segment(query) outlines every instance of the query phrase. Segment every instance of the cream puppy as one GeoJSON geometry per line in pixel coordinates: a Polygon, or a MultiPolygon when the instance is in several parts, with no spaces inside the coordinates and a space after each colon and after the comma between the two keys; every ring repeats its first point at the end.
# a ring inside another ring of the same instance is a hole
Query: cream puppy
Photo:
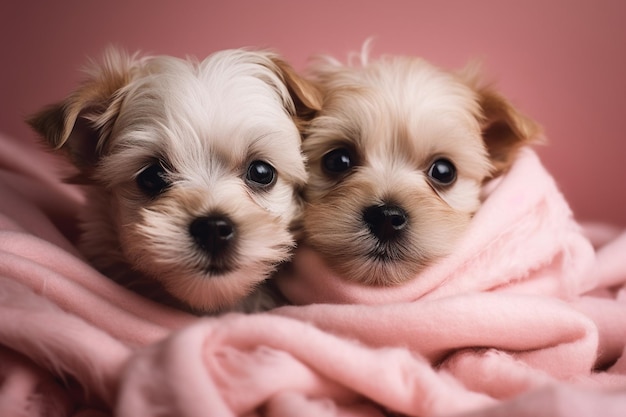
{"type": "Polygon", "coordinates": [[[294,243],[291,227],[300,215],[301,204],[298,194],[307,177],[300,149],[301,137],[299,130],[319,106],[316,90],[273,53],[262,51],[234,50],[220,51],[201,61],[164,56],[138,56],[110,49],[100,63],[91,65],[86,81],[62,102],[44,109],[28,121],[51,147],[65,152],[78,171],[71,180],[86,185],[86,204],[82,213],[83,234],[80,247],[92,263],[110,278],[148,297],[196,312],[215,312],[241,305],[244,310],[254,310],[262,297],[256,289],[279,264],[289,259],[294,243]]]}
{"type": "Polygon", "coordinates": [[[464,232],[481,203],[481,185],[506,171],[519,148],[535,140],[539,132],[538,126],[520,113],[501,95],[491,87],[481,84],[476,70],[470,68],[458,73],[445,72],[419,58],[386,56],[368,63],[364,53],[361,65],[344,65],[331,58],[321,59],[311,67],[312,80],[321,88],[324,96],[322,109],[307,131],[303,147],[309,166],[309,182],[305,190],[304,243],[318,252],[330,267],[345,279],[371,285],[395,285],[413,278],[428,264],[454,250],[455,242],[464,232]]]}

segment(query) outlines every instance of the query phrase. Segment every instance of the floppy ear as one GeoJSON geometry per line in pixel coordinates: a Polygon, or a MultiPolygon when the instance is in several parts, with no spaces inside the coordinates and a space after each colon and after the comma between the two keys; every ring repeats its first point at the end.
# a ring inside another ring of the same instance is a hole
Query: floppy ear
{"type": "Polygon", "coordinates": [[[496,177],[507,171],[513,163],[519,149],[527,145],[542,142],[542,129],[537,123],[521,113],[503,96],[490,85],[484,83],[482,79],[481,63],[477,61],[471,61],[467,66],[457,73],[461,80],[477,93],[477,100],[479,107],[479,119],[483,140],[488,150],[490,160],[493,166],[492,177],[496,177]]]}
{"type": "Polygon", "coordinates": [[[130,82],[138,62],[134,57],[110,48],[105,55],[102,63],[87,71],[88,77],[77,90],[72,93],[62,102],[49,106],[27,119],[28,124],[39,134],[50,147],[56,150],[61,149],[67,153],[72,163],[84,173],[89,173],[100,157],[113,124],[118,114],[123,96],[121,89],[130,82]]]}
{"type": "Polygon", "coordinates": [[[482,114],[481,126],[483,139],[488,150],[491,162],[494,168],[493,177],[497,176],[507,171],[512,164],[519,149],[527,145],[540,141],[541,128],[538,124],[518,111],[510,102],[497,92],[487,87],[477,90],[482,114]]]}
{"type": "Polygon", "coordinates": [[[288,63],[281,59],[276,57],[272,57],[273,62],[279,70],[279,74],[286,85],[295,107],[295,113],[294,115],[297,126],[302,131],[305,125],[314,118],[322,106],[322,93],[314,84],[298,74],[288,63]]]}

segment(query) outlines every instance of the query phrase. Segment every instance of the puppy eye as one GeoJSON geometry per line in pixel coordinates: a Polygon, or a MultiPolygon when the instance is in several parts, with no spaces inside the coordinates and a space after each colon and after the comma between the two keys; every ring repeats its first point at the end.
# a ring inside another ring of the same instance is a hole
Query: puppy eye
{"type": "Polygon", "coordinates": [[[274,184],[276,179],[276,173],[274,168],[269,164],[263,161],[256,160],[250,163],[247,170],[246,179],[249,184],[256,187],[265,188],[270,186],[274,184]]]}
{"type": "Polygon", "coordinates": [[[456,179],[456,169],[454,165],[449,160],[445,159],[438,159],[429,167],[428,175],[438,183],[444,185],[449,185],[453,183],[456,179]]]}
{"type": "Polygon", "coordinates": [[[342,173],[347,171],[353,167],[353,162],[352,157],[349,150],[345,148],[339,148],[326,153],[323,157],[322,161],[324,169],[328,172],[333,173],[342,173]]]}
{"type": "Polygon", "coordinates": [[[161,162],[156,162],[144,168],[137,176],[136,181],[140,189],[147,195],[153,197],[163,192],[170,184],[166,171],[161,162]]]}

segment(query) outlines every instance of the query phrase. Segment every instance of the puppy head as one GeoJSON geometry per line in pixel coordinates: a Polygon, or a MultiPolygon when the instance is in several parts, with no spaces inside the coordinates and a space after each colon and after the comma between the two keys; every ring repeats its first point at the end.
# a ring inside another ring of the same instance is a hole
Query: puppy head
{"type": "Polygon", "coordinates": [[[470,70],[461,75],[444,72],[420,59],[396,57],[382,59],[356,67],[344,66],[332,61],[320,62],[312,68],[312,74],[324,93],[323,109],[312,122],[302,146],[309,163],[309,182],[305,190],[306,208],[304,219],[305,241],[323,256],[329,265],[347,279],[371,285],[394,285],[410,279],[433,260],[449,253],[479,207],[481,185],[488,179],[501,174],[511,165],[517,149],[536,138],[537,126],[520,113],[492,88],[481,86],[470,70]]]}
{"type": "MultiPolygon", "coordinates": [[[[318,99],[315,90],[272,53],[241,50],[220,51],[199,62],[163,56],[137,57],[110,50],[101,64],[94,65],[85,83],[62,103],[49,107],[33,117],[29,122],[52,147],[65,151],[79,171],[78,180],[91,186],[86,216],[84,249],[96,266],[104,271],[130,266],[137,273],[159,282],[171,295],[197,310],[211,311],[232,305],[244,297],[280,263],[288,259],[294,241],[289,228],[300,213],[299,191],[305,183],[306,173],[300,149],[301,137],[298,129],[314,114],[318,99]]],[[[126,285],[133,286],[132,279],[121,278],[126,285]]]]}

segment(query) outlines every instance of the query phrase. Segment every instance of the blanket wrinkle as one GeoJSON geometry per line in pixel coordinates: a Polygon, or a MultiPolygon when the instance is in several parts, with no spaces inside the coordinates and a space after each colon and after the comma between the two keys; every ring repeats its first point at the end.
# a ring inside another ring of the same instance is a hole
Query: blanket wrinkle
{"type": "MultiPolygon", "coordinates": [[[[329,384],[320,383],[320,378],[309,369],[285,352],[269,348],[265,344],[256,349],[245,341],[250,337],[254,337],[250,333],[242,334],[242,343],[226,343],[223,336],[232,336],[232,327],[225,328],[211,319],[185,329],[174,337],[164,342],[161,350],[149,349],[147,358],[139,359],[144,373],[160,367],[142,365],[145,360],[154,361],[156,365],[165,360],[169,365],[160,369],[164,374],[158,377],[142,378],[139,383],[149,383],[144,389],[163,390],[163,385],[173,380],[177,384],[183,376],[186,381],[202,380],[203,384],[191,384],[203,390],[200,392],[186,391],[182,393],[186,398],[175,398],[175,403],[197,408],[199,400],[203,403],[201,415],[230,415],[227,410],[235,411],[233,415],[244,415],[254,410],[256,406],[283,389],[303,390],[309,393],[329,390],[329,384]],[[196,366],[200,361],[212,371],[213,379],[196,366]],[[268,384],[266,378],[273,373],[277,374],[272,377],[274,384],[268,384]],[[248,369],[255,369],[255,373],[250,373],[248,369]],[[210,393],[206,391],[207,386],[211,387],[210,393]],[[190,354],[195,360],[188,360],[190,354]],[[249,395],[240,395],[244,391],[249,395]]],[[[130,407],[131,412],[125,414],[126,398],[121,398],[119,415],[132,415],[137,412],[137,405],[130,407]]],[[[131,393],[127,401],[137,401],[134,390],[123,389],[123,393],[127,391],[131,393]]],[[[329,391],[338,391],[341,398],[346,394],[338,386],[329,391]]],[[[167,415],[176,415],[182,410],[177,408],[169,411],[167,415]]],[[[165,410],[171,401],[167,401],[161,409],[165,410]]]]}
{"type": "MultiPolygon", "coordinates": [[[[235,415],[244,415],[250,411],[251,404],[256,406],[266,399],[254,396],[268,397],[268,389],[277,390],[286,382],[292,392],[297,390],[315,398],[322,395],[344,406],[359,405],[366,397],[379,404],[409,415],[437,415],[439,410],[464,410],[490,404],[494,401],[485,396],[464,390],[455,380],[443,378],[422,359],[402,349],[387,348],[372,350],[350,341],[328,334],[297,320],[266,315],[247,316],[232,315],[216,320],[203,320],[182,330],[163,344],[165,355],[173,355],[176,366],[161,367],[157,371],[171,373],[158,378],[141,378],[138,382],[151,384],[149,389],[158,390],[168,381],[177,380],[171,375],[183,371],[187,380],[193,381],[197,378],[206,378],[207,361],[204,369],[198,370],[196,361],[189,361],[187,356],[173,353],[178,349],[193,350],[204,345],[204,357],[216,354],[225,344],[245,352],[255,345],[291,353],[274,357],[277,366],[266,369],[248,366],[248,361],[229,362],[229,366],[238,368],[220,376],[231,379],[228,385],[239,389],[247,386],[246,395],[215,395],[219,378],[212,379],[209,384],[202,384],[204,397],[196,393],[171,391],[186,397],[168,401],[169,405],[178,404],[180,408],[163,413],[172,416],[186,410],[184,415],[195,416],[198,408],[211,415],[223,415],[226,400],[230,398],[232,402],[227,409],[235,415]],[[311,368],[304,373],[291,374],[294,359],[311,368]],[[266,384],[271,380],[278,380],[278,384],[250,389],[255,384],[266,384]],[[276,326],[287,331],[271,332],[276,326]],[[331,385],[323,381],[330,377],[331,385]]],[[[134,395],[121,398],[118,415],[126,417],[126,401],[142,401],[134,395]]],[[[149,414],[149,409],[135,403],[130,409],[143,415],[149,414]]],[[[123,392],[136,390],[129,387],[123,387],[123,392]]]]}
{"type": "Polygon", "coordinates": [[[56,166],[35,147],[0,136],[0,310],[0,415],[97,417],[157,415],[162,416],[326,416],[365,417],[398,415],[415,416],[571,417],[620,416],[626,415],[626,236],[624,229],[599,223],[579,226],[554,182],[533,152],[525,149],[509,174],[485,187],[485,202],[454,254],[437,263],[405,286],[384,289],[355,286],[334,275],[311,249],[301,245],[291,266],[279,275],[276,282],[294,304],[255,315],[230,314],[199,318],[155,303],[122,288],[88,265],[75,247],[76,229],[71,226],[83,198],[76,187],[64,185],[50,174],[56,166]]]}
{"type": "Polygon", "coordinates": [[[601,247],[597,252],[597,256],[598,260],[595,264],[591,272],[598,283],[594,289],[603,288],[612,288],[610,287],[620,288],[626,278],[623,266],[624,261],[623,256],[626,245],[626,232],[618,235],[610,242],[601,247]]]}
{"type": "MultiPolygon", "coordinates": [[[[0,194],[3,198],[0,201],[0,225],[3,225],[2,230],[11,230],[30,233],[41,237],[48,241],[53,242],[60,247],[69,252],[79,253],[73,245],[57,227],[57,225],[51,223],[47,214],[36,208],[30,200],[25,200],[10,189],[3,186],[2,182],[4,179],[0,174],[0,194]]],[[[53,201],[55,197],[50,197],[53,201]]]]}
{"type": "MultiPolygon", "coordinates": [[[[482,293],[465,295],[399,306],[395,305],[376,306],[348,305],[341,306],[321,305],[306,307],[283,307],[274,313],[310,320],[319,327],[336,334],[346,335],[372,346],[402,346],[425,356],[433,366],[438,365],[447,369],[462,382],[465,375],[457,375],[454,368],[449,368],[447,364],[453,363],[458,352],[489,346],[511,354],[524,370],[529,366],[538,372],[537,380],[545,381],[543,374],[549,375],[554,379],[567,380],[581,375],[589,376],[595,365],[598,334],[593,322],[561,301],[547,298],[530,299],[524,295],[482,293]],[[395,329],[389,331],[389,323],[396,319],[406,330],[399,332],[395,329]],[[368,323],[366,328],[358,328],[352,324],[355,317],[368,323]],[[490,311],[502,311],[502,316],[496,321],[490,318],[490,311]],[[542,316],[528,316],[528,308],[544,312],[542,316]],[[410,337],[397,337],[409,333],[410,337]],[[422,324],[433,321],[434,325],[422,324]]],[[[493,384],[495,389],[501,389],[502,381],[512,382],[514,378],[506,370],[493,384]]],[[[477,373],[468,373],[469,377],[482,381],[483,392],[488,392],[484,384],[485,378],[479,378],[477,373]]],[[[502,367],[509,369],[508,360],[504,359],[502,367]]]]}
{"type": "MultiPolygon", "coordinates": [[[[37,292],[55,300],[57,304],[70,311],[83,311],[80,315],[84,317],[87,313],[89,303],[85,303],[86,299],[97,297],[103,302],[117,304],[121,309],[136,312],[138,316],[165,328],[179,327],[189,322],[191,318],[188,315],[175,310],[165,308],[130,291],[120,291],[120,287],[109,279],[103,276],[89,265],[79,256],[69,253],[46,241],[24,233],[0,232],[0,256],[4,261],[0,263],[0,270],[12,267],[18,268],[23,267],[26,271],[22,272],[25,276],[22,282],[28,285],[37,292]],[[76,289],[66,289],[62,286],[72,286],[76,289]],[[81,292],[80,298],[75,296],[77,292],[81,292]],[[70,279],[54,279],[64,277],[70,279]]],[[[94,317],[98,326],[105,326],[112,318],[94,317]]]]}
{"type": "Polygon", "coordinates": [[[325,399],[318,399],[310,398],[295,392],[285,391],[271,398],[265,408],[265,415],[269,417],[290,417],[294,416],[309,417],[385,417],[382,411],[367,405],[342,406],[325,399]]]}
{"type": "Polygon", "coordinates": [[[575,387],[564,385],[549,385],[549,386],[520,395],[509,402],[481,410],[461,414],[456,417],[507,417],[511,416],[522,417],[552,417],[556,416],[581,417],[622,417],[624,413],[623,393],[610,391],[585,390],[575,387]]]}
{"type": "MultiPolygon", "coordinates": [[[[58,243],[55,239],[75,241],[78,234],[76,219],[78,208],[83,204],[84,198],[78,188],[61,182],[55,173],[60,171],[60,161],[51,154],[41,151],[41,147],[26,141],[18,142],[0,136],[2,151],[0,155],[0,193],[4,198],[0,200],[0,212],[6,214],[7,207],[13,206],[20,210],[11,211],[11,216],[24,220],[23,225],[30,228],[31,233],[42,236],[42,232],[54,234],[52,242],[58,243]],[[41,212],[51,225],[59,229],[55,230],[43,221],[39,221],[39,216],[34,214],[35,210],[41,212]],[[38,226],[32,228],[34,222],[38,226]],[[62,232],[64,236],[57,233],[62,232]]],[[[70,250],[75,249],[70,245],[62,245],[64,249],[70,250]]]]}
{"type": "Polygon", "coordinates": [[[484,392],[497,399],[508,399],[528,391],[549,385],[552,381],[548,373],[532,367],[516,359],[503,351],[490,348],[477,350],[473,349],[465,349],[454,354],[443,366],[460,380],[469,389],[479,392],[484,392]],[[501,380],[506,380],[508,384],[500,384],[501,380]]]}
{"type": "MultiPolygon", "coordinates": [[[[83,287],[79,283],[38,264],[17,256],[0,252],[0,273],[10,276],[18,275],[22,277],[20,282],[26,285],[36,292],[55,302],[58,306],[88,321],[98,328],[104,330],[131,345],[145,344],[166,336],[171,328],[162,326],[157,320],[161,315],[151,317],[146,314],[144,317],[128,314],[122,306],[118,307],[119,302],[113,297],[104,298],[108,295],[105,291],[110,284],[109,280],[103,279],[100,291],[83,287]],[[107,311],[106,315],[102,315],[102,310],[107,311]],[[93,309],[94,305],[101,307],[93,309]]],[[[172,317],[164,317],[174,323],[178,315],[173,313],[172,317]]],[[[119,296],[135,297],[129,292],[123,292],[119,296]]],[[[150,313],[149,308],[143,313],[150,313]]],[[[117,294],[113,291],[111,295],[117,294]]],[[[135,307],[132,303],[128,305],[135,307]]],[[[135,309],[129,308],[131,312],[135,309]]]]}
{"type": "Polygon", "coordinates": [[[6,347],[18,352],[28,352],[30,360],[50,370],[56,375],[67,375],[75,378],[85,386],[90,388],[104,400],[112,403],[116,376],[120,369],[121,364],[128,352],[128,348],[106,335],[100,330],[87,324],[79,318],[65,313],[57,306],[37,296],[28,289],[10,280],[0,277],[2,291],[0,295],[0,339],[6,347]],[[51,327],[47,318],[53,315],[57,321],[56,325],[51,327]],[[105,355],[91,355],[96,349],[108,353],[105,355]]]}
{"type": "Polygon", "coordinates": [[[583,296],[572,305],[582,312],[594,322],[599,334],[600,342],[595,367],[598,368],[603,368],[607,366],[617,358],[621,357],[623,352],[626,347],[626,304],[622,301],[610,300],[593,297],[583,296]]]}

